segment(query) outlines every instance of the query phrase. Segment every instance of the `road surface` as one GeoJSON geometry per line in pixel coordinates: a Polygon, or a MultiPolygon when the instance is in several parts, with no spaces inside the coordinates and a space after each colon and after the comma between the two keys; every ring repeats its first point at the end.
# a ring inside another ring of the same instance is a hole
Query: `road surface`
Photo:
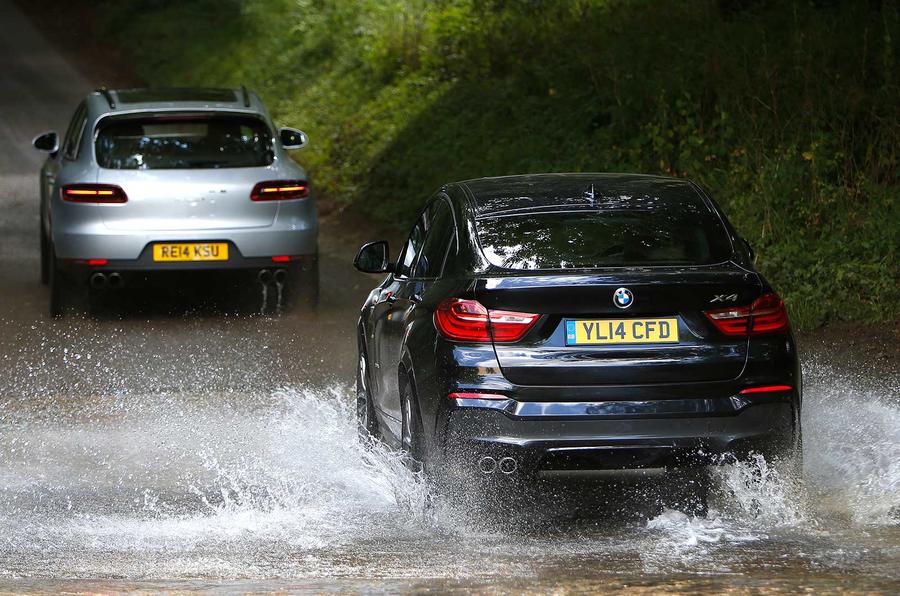
{"type": "Polygon", "coordinates": [[[47,319],[47,290],[39,283],[37,174],[42,157],[28,146],[33,135],[49,129],[63,130],[78,100],[98,83],[73,68],[7,0],[0,0],[0,313],[0,591],[192,590],[389,591],[594,592],[598,589],[680,593],[703,591],[900,591],[900,379],[894,350],[880,360],[844,344],[837,359],[830,352],[836,344],[809,337],[803,341],[807,385],[805,427],[807,493],[794,493],[762,463],[722,469],[709,516],[700,519],[656,507],[651,484],[638,482],[610,493],[570,483],[550,484],[541,505],[515,518],[489,515],[462,502],[425,507],[427,488],[386,451],[364,452],[356,444],[352,410],[355,312],[373,280],[351,271],[352,246],[333,224],[323,230],[322,305],[316,313],[289,313],[279,317],[233,314],[235,302],[256,297],[212,297],[208,288],[158,288],[106,316],[47,319]]]}

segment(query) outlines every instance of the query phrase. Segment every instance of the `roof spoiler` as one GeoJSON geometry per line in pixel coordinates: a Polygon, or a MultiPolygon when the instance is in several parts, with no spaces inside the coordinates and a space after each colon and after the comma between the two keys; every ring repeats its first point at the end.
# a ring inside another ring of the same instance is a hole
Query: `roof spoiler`
{"type": "Polygon", "coordinates": [[[244,107],[249,108],[251,105],[250,96],[246,86],[242,85],[241,90],[244,107]]]}
{"type": "Polygon", "coordinates": [[[107,87],[103,86],[103,87],[98,88],[94,91],[104,96],[109,105],[110,109],[116,109],[116,103],[110,91],[107,87]]]}

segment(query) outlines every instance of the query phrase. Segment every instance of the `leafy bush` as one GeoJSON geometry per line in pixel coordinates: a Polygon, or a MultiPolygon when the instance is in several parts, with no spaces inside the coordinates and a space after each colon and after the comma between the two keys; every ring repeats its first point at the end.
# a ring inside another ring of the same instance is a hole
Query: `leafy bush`
{"type": "Polygon", "coordinates": [[[313,141],[301,157],[314,176],[325,203],[366,213],[382,225],[405,227],[418,206],[444,181],[489,175],[551,171],[633,171],[691,177],[709,189],[759,254],[759,266],[786,297],[796,326],[808,329],[834,318],[868,321],[895,321],[900,314],[897,191],[900,108],[896,57],[900,20],[894,3],[823,0],[666,1],[660,0],[188,0],[108,0],[105,27],[131,47],[141,75],[151,84],[248,85],[259,92],[278,120],[305,128],[313,141]]]}

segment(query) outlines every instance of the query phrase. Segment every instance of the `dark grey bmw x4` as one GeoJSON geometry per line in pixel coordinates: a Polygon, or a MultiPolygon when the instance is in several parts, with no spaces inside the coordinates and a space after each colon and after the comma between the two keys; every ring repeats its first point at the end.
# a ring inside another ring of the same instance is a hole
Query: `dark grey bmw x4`
{"type": "Polygon", "coordinates": [[[431,198],[418,217],[396,263],[390,261],[387,242],[373,242],[360,248],[355,264],[363,272],[388,274],[366,299],[358,324],[358,420],[360,431],[402,449],[436,475],[449,468],[498,479],[528,477],[547,470],[663,468],[694,469],[757,453],[771,460],[797,461],[800,449],[801,371],[784,303],[765,278],[754,269],[752,251],[704,190],[688,180],[652,176],[609,174],[548,174],[477,179],[445,185],[431,198]]]}

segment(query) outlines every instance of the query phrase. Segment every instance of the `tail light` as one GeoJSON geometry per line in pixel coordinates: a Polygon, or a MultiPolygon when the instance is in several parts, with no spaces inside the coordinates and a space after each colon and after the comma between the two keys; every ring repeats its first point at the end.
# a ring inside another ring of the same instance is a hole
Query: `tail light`
{"type": "Polygon", "coordinates": [[[434,317],[436,327],[443,336],[452,340],[484,343],[492,341],[505,343],[519,341],[530,329],[541,315],[499,310],[489,310],[476,300],[467,300],[452,298],[444,301],[437,307],[434,317]]]}
{"type": "Polygon", "coordinates": [[[766,293],[755,300],[751,305],[706,311],[704,313],[717,329],[726,335],[734,336],[761,335],[779,333],[789,329],[789,322],[786,310],[782,300],[776,293],[766,293]]]}
{"type": "Polygon", "coordinates": [[[309,186],[306,181],[298,180],[275,180],[257,183],[253,189],[250,197],[252,201],[262,201],[283,200],[300,199],[308,197],[309,193],[309,186]]]}
{"type": "Polygon", "coordinates": [[[61,187],[61,197],[64,201],[80,203],[127,203],[127,196],[121,187],[115,185],[105,184],[74,184],[61,187]]]}

